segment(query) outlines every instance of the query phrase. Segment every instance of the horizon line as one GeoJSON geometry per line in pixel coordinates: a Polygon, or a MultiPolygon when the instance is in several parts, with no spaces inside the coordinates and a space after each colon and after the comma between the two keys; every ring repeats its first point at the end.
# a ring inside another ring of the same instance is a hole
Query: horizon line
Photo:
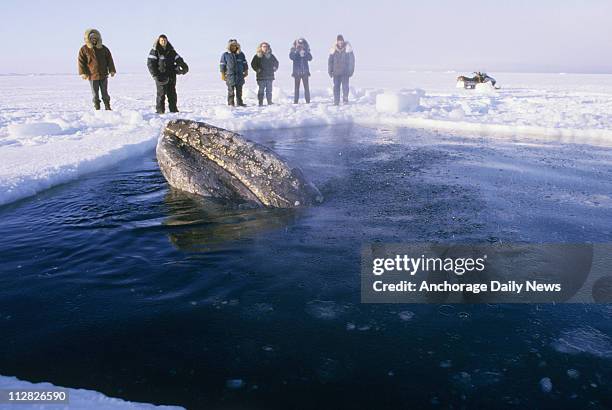
{"type": "MultiPolygon", "coordinates": [[[[612,75],[612,71],[573,71],[575,70],[565,71],[535,70],[486,70],[489,72],[519,74],[533,74],[582,75],[612,75]]],[[[432,69],[396,68],[382,68],[378,69],[370,68],[364,68],[359,71],[365,72],[380,71],[387,71],[423,73],[469,73],[474,72],[469,70],[451,69],[432,69]]],[[[73,72],[0,72],[0,76],[58,76],[71,75],[78,76],[78,74],[73,72]]],[[[117,74],[127,74],[131,75],[136,74],[148,74],[148,72],[144,71],[131,71],[121,72],[117,74]]],[[[325,71],[322,69],[316,69],[312,71],[325,71]]]]}

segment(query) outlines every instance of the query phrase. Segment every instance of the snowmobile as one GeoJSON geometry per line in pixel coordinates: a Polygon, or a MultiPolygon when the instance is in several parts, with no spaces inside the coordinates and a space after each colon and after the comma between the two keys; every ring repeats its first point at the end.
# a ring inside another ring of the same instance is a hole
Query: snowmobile
{"type": "Polygon", "coordinates": [[[488,76],[487,73],[478,72],[474,72],[474,77],[460,76],[457,77],[457,88],[475,89],[476,85],[485,83],[490,82],[495,89],[499,89],[500,87],[496,85],[496,80],[492,77],[488,76]]]}

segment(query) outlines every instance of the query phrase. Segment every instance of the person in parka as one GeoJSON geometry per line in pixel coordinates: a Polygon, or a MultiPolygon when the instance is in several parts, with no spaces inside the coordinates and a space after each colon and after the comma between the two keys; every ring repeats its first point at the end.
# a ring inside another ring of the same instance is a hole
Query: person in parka
{"type": "Polygon", "coordinates": [[[293,61],[293,68],[292,75],[295,81],[294,94],[294,103],[297,104],[299,100],[300,82],[302,82],[304,86],[304,91],[306,103],[310,103],[309,78],[310,74],[309,67],[309,62],[312,60],[312,56],[308,42],[304,38],[300,38],[295,40],[289,54],[289,58],[293,61]]]}
{"type": "Polygon", "coordinates": [[[342,91],[343,103],[348,104],[349,82],[349,78],[353,75],[355,67],[355,57],[350,43],[345,41],[343,36],[341,34],[337,36],[337,41],[331,49],[328,61],[328,70],[329,76],[333,78],[334,105],[339,105],[340,99],[340,87],[342,87],[342,91]]]}
{"type": "Polygon", "coordinates": [[[107,90],[108,82],[108,74],[112,77],[116,74],[116,70],[111,52],[107,47],[103,45],[101,35],[99,31],[95,29],[89,29],[85,31],[84,40],[85,44],[80,49],[78,55],[78,71],[80,76],[84,79],[89,81],[93,97],[94,109],[100,110],[100,92],[106,110],[111,110],[110,103],[110,97],[107,90]]]}
{"type": "Polygon", "coordinates": [[[234,96],[236,96],[236,105],[241,106],[246,106],[243,101],[242,96],[242,90],[245,80],[248,75],[248,63],[244,54],[241,50],[240,44],[234,39],[229,39],[227,47],[227,51],[222,54],[220,62],[221,79],[226,82],[228,93],[228,105],[234,106],[234,96]]]}
{"type": "Polygon", "coordinates": [[[279,67],[279,63],[276,57],[272,54],[272,50],[268,42],[262,42],[257,48],[256,53],[251,62],[251,67],[256,73],[256,79],[259,87],[258,92],[258,98],[259,106],[263,106],[264,91],[268,105],[273,104],[272,99],[272,85],[275,78],[275,73],[279,67]]]}
{"type": "Polygon", "coordinates": [[[177,74],[186,74],[188,71],[188,67],[184,60],[175,50],[165,34],[161,34],[156,40],[148,56],[147,65],[149,71],[155,81],[157,94],[156,99],[156,112],[162,115],[165,111],[165,100],[167,95],[169,108],[170,112],[178,112],[177,103],[176,82],[177,74]]]}

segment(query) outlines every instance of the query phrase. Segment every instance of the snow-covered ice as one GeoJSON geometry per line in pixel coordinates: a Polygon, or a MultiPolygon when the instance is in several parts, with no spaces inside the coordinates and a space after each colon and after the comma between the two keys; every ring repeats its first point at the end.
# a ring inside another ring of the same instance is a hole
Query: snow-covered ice
{"type": "Polygon", "coordinates": [[[31,410],[87,410],[91,409],[104,410],[143,410],[147,409],[170,410],[180,410],[184,407],[170,406],[157,406],[145,403],[130,402],[115,398],[108,397],[98,392],[89,390],[58,387],[48,383],[32,383],[20,380],[14,377],[0,376],[0,389],[38,390],[55,391],[60,389],[68,391],[69,400],[69,404],[25,404],[7,405],[7,407],[31,410]]]}
{"type": "Polygon", "coordinates": [[[493,93],[497,91],[493,85],[489,82],[485,83],[482,83],[476,84],[474,91],[478,93],[483,93],[488,94],[493,93]]]}
{"type": "Polygon", "coordinates": [[[33,122],[35,123],[15,124],[8,124],[8,132],[10,136],[17,138],[44,136],[63,134],[63,130],[59,124],[52,122],[33,122]]]}
{"type": "Polygon", "coordinates": [[[231,109],[225,105],[226,91],[216,72],[200,74],[196,70],[179,79],[178,87],[180,115],[154,115],[154,83],[146,74],[120,74],[108,82],[114,112],[93,112],[88,84],[75,75],[8,75],[0,77],[0,205],[26,197],[152,149],[165,122],[178,116],[211,123],[218,126],[238,131],[273,128],[285,128],[352,123],[373,126],[400,126],[441,130],[450,133],[487,135],[494,138],[519,136],[568,142],[612,145],[612,75],[509,74],[494,73],[502,89],[466,90],[455,88],[457,73],[380,72],[374,71],[357,72],[351,82],[351,105],[333,107],[330,81],[325,72],[315,71],[311,79],[312,104],[292,104],[293,86],[289,71],[278,71],[274,92],[275,106],[257,107],[255,80],[248,78],[245,92],[247,109],[231,109]],[[409,92],[419,88],[425,92],[409,92]]]}

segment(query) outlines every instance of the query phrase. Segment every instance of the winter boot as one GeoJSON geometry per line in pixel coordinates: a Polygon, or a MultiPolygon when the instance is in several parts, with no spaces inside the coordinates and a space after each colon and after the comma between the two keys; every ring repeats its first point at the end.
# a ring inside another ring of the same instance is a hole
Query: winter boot
{"type": "Polygon", "coordinates": [[[264,105],[263,102],[263,98],[259,98],[258,100],[258,104],[260,107],[264,105]]]}
{"type": "Polygon", "coordinates": [[[101,106],[100,107],[100,102],[94,102],[94,109],[96,110],[100,110],[101,106]]]}
{"type": "Polygon", "coordinates": [[[235,105],[234,100],[234,98],[232,97],[228,97],[228,104],[229,106],[233,106],[235,105]]]}
{"type": "Polygon", "coordinates": [[[106,110],[110,111],[111,109],[110,102],[105,101],[104,103],[105,109],[106,110]]]}
{"type": "Polygon", "coordinates": [[[241,107],[246,107],[247,105],[240,99],[239,101],[238,99],[237,105],[241,107]]]}

